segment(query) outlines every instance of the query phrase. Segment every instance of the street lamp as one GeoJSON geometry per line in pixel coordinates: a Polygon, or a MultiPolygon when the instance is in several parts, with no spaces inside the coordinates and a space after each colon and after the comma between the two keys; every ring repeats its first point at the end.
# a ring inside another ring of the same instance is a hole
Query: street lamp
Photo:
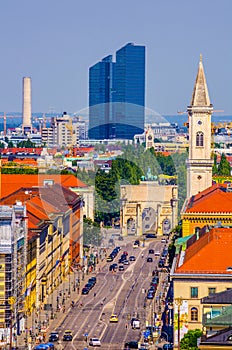
{"type": "Polygon", "coordinates": [[[176,316],[178,316],[177,321],[178,339],[178,350],[180,350],[180,308],[183,303],[183,301],[182,297],[179,297],[175,299],[175,303],[177,306],[178,315],[176,316]]]}
{"type": "Polygon", "coordinates": [[[76,273],[76,269],[74,266],[74,276],[73,289],[74,293],[76,290],[76,276],[75,271],[76,273]]]}
{"type": "Polygon", "coordinates": [[[165,334],[167,338],[167,342],[169,343],[169,342],[168,338],[169,340],[168,336],[169,337],[167,332],[166,332],[162,330],[162,334],[163,332],[165,334]]]}
{"type": "Polygon", "coordinates": [[[69,275],[69,283],[68,294],[70,297],[71,291],[71,280],[70,271],[70,267],[69,269],[69,273],[68,271],[69,275]]]}

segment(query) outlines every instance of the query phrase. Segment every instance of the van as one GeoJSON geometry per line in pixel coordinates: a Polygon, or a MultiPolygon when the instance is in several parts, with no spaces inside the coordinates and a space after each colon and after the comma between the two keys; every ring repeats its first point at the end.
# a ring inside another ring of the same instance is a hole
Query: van
{"type": "Polygon", "coordinates": [[[136,318],[132,318],[131,323],[132,329],[140,329],[140,321],[136,318]]]}

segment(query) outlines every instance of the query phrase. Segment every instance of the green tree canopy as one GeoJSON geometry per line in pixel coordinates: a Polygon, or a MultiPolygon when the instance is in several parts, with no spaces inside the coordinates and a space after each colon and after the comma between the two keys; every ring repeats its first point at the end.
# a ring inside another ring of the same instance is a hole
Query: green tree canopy
{"type": "Polygon", "coordinates": [[[218,174],[217,161],[217,155],[215,152],[213,156],[214,161],[213,165],[212,172],[213,175],[217,175],[218,174]]]}
{"type": "Polygon", "coordinates": [[[223,153],[222,152],[220,163],[218,167],[218,175],[222,175],[229,176],[231,175],[231,169],[230,164],[226,158],[225,154],[223,153]]]}
{"type": "Polygon", "coordinates": [[[83,223],[83,243],[86,245],[90,245],[99,246],[101,245],[102,237],[101,233],[100,226],[98,223],[94,222],[89,218],[84,218],[83,223]]]}
{"type": "Polygon", "coordinates": [[[180,349],[183,350],[195,350],[199,349],[197,346],[197,339],[201,337],[202,336],[202,332],[200,329],[196,329],[194,330],[189,330],[184,336],[181,340],[180,343],[180,349]]]}

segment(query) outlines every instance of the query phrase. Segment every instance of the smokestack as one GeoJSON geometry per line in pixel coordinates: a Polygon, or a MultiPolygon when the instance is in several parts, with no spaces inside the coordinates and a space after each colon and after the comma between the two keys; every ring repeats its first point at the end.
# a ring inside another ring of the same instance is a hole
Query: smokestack
{"type": "Polygon", "coordinates": [[[32,131],[31,114],[31,78],[29,77],[23,77],[23,110],[22,112],[23,116],[23,120],[22,125],[23,133],[27,133],[32,131]]]}

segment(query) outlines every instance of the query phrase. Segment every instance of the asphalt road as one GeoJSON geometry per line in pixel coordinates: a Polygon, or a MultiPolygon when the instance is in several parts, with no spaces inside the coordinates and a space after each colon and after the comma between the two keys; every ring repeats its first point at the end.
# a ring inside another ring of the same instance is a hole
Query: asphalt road
{"type": "MultiPolygon", "coordinates": [[[[69,309],[65,318],[61,324],[56,330],[59,331],[61,339],[65,330],[69,329],[73,331],[73,342],[62,342],[64,349],[68,349],[83,350],[85,347],[89,349],[91,348],[88,344],[90,337],[98,337],[101,341],[101,349],[108,350],[117,350],[124,349],[124,343],[127,341],[140,339],[142,330],[146,328],[146,320],[149,320],[149,315],[150,309],[149,305],[151,301],[147,301],[147,309],[144,308],[144,300],[146,295],[143,290],[149,290],[149,285],[151,280],[152,272],[157,266],[159,258],[155,258],[154,254],[148,255],[153,258],[153,262],[147,262],[148,251],[149,247],[162,252],[164,244],[158,239],[151,239],[146,241],[145,247],[133,248],[133,237],[130,243],[122,242],[125,245],[114,260],[117,264],[120,256],[125,249],[128,253],[128,256],[133,255],[136,257],[136,261],[130,263],[130,265],[124,265],[125,270],[115,272],[109,271],[109,267],[113,262],[106,263],[101,271],[96,273],[97,282],[88,295],[81,295],[79,300],[74,307],[69,309]],[[130,323],[130,319],[134,316],[139,316],[140,322],[140,330],[132,330],[130,323]],[[110,323],[109,320],[112,313],[118,314],[118,323],[110,323]]],[[[120,241],[116,243],[120,246],[120,241]]]]}

